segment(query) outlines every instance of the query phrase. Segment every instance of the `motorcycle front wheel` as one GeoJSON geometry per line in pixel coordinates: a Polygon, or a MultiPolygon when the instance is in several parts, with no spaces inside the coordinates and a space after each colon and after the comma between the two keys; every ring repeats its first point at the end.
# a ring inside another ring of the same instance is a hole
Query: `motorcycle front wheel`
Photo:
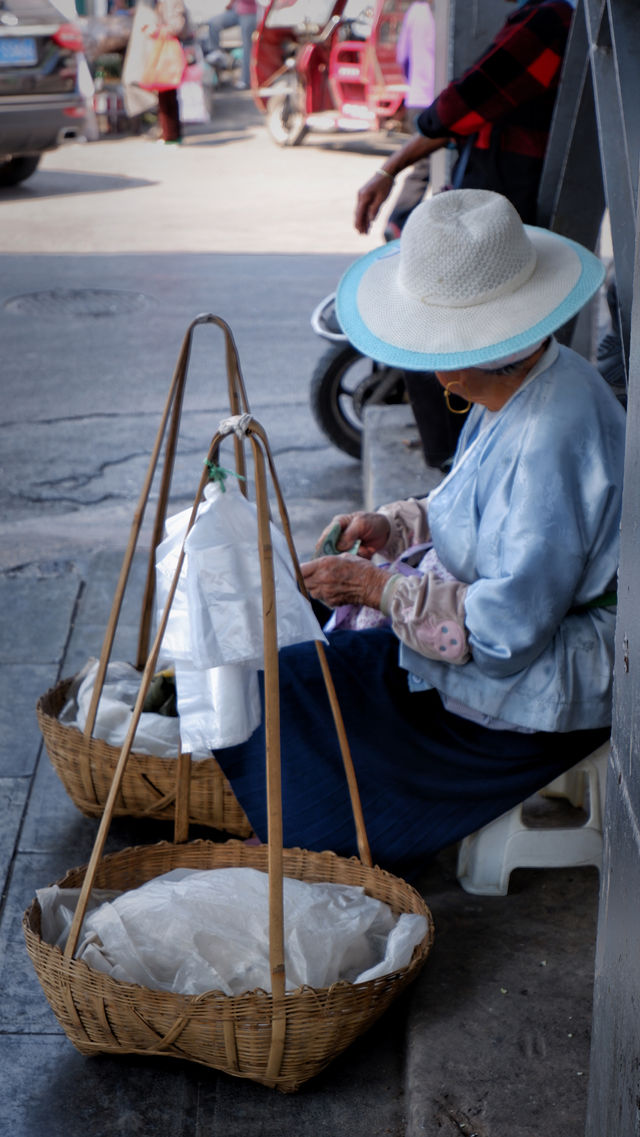
{"type": "Polygon", "coordinates": [[[277,82],[273,88],[273,94],[269,98],[266,105],[266,123],[270,136],[277,145],[284,147],[292,147],[300,144],[307,132],[306,115],[297,105],[298,99],[288,91],[289,83],[282,84],[283,90],[279,91],[277,82]]]}
{"type": "Polygon", "coordinates": [[[362,458],[362,430],[364,406],[371,404],[398,404],[406,401],[406,388],[403,370],[376,363],[362,354],[349,342],[332,344],[318,361],[311,378],[310,395],[311,408],[316,422],[325,435],[340,449],[354,458],[362,458]]]}

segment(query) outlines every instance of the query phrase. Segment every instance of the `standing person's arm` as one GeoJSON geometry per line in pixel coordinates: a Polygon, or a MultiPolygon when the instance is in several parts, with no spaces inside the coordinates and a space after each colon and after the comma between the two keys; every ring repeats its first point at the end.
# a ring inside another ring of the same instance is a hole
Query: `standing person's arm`
{"type": "Polygon", "coordinates": [[[382,167],[360,190],[358,194],[354,224],[358,232],[366,235],[381,206],[391,192],[396,176],[419,160],[442,148],[447,144],[448,138],[429,138],[417,133],[399,150],[386,159],[382,167]]]}
{"type": "Polygon", "coordinates": [[[468,137],[506,119],[517,107],[540,100],[557,87],[572,14],[570,6],[564,2],[544,4],[529,11],[512,15],[482,56],[458,78],[451,81],[418,119],[418,128],[426,137],[468,137]]]}

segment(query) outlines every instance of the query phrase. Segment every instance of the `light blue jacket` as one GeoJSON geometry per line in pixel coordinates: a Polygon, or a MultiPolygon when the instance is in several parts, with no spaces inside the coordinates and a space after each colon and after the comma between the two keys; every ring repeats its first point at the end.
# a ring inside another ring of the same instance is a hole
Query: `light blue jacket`
{"type": "Polygon", "coordinates": [[[446,568],[469,586],[464,603],[472,660],[461,667],[428,659],[401,644],[400,663],[410,672],[412,689],[434,688],[474,710],[525,728],[561,732],[605,726],[611,722],[611,695],[616,607],[600,607],[581,612],[572,611],[616,587],[625,433],[625,413],[597,371],[573,351],[553,343],[502,411],[492,414],[474,405],[464,426],[450,475],[425,500],[434,547],[446,568]]]}

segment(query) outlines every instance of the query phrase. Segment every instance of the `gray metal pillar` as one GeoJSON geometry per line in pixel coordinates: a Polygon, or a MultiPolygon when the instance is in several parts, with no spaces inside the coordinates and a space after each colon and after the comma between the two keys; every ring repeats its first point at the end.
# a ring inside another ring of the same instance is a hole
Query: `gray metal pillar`
{"type": "Polygon", "coordinates": [[[640,1133],[640,903],[640,653],[640,606],[638,602],[638,582],[640,575],[640,273],[636,255],[635,302],[630,315],[631,331],[627,439],[621,544],[612,744],[612,759],[608,774],[605,820],[605,844],[601,888],[596,963],[588,1112],[586,1137],[637,1137],[640,1133]]]}
{"type": "Polygon", "coordinates": [[[543,224],[594,248],[605,201],[609,211],[620,310],[619,319],[629,387],[625,477],[624,484],[611,762],[608,773],[604,851],[598,928],[591,1059],[586,1137],[640,1137],[640,848],[640,605],[637,598],[640,575],[640,261],[638,195],[640,154],[640,5],[638,0],[579,0],[567,52],[539,199],[539,220],[543,224]]]}
{"type": "Polygon", "coordinates": [[[610,217],[616,279],[620,306],[620,325],[628,376],[629,393],[615,669],[612,756],[608,773],[604,850],[598,930],[591,1059],[586,1137],[640,1137],[640,1124],[640,891],[640,606],[637,599],[640,574],[640,269],[638,265],[638,191],[640,148],[640,9],[637,0],[581,0],[576,15],[540,197],[541,221],[593,247],[603,188],[610,217]],[[593,138],[596,125],[601,171],[599,178],[593,138]]]}

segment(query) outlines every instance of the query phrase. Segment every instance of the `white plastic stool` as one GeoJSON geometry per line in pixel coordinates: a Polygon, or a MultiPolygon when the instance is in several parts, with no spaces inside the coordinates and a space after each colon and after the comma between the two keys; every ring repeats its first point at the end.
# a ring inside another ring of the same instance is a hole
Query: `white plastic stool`
{"type": "Polygon", "coordinates": [[[462,840],[458,854],[457,875],[460,885],[469,893],[488,895],[507,895],[511,870],[520,867],[539,868],[585,866],[592,865],[600,868],[602,853],[602,819],[605,795],[606,775],[610,746],[608,742],[551,783],[541,791],[545,796],[565,797],[575,806],[581,806],[588,802],[588,815],[584,825],[576,827],[559,826],[542,828],[528,827],[523,818],[523,802],[462,840]]]}

